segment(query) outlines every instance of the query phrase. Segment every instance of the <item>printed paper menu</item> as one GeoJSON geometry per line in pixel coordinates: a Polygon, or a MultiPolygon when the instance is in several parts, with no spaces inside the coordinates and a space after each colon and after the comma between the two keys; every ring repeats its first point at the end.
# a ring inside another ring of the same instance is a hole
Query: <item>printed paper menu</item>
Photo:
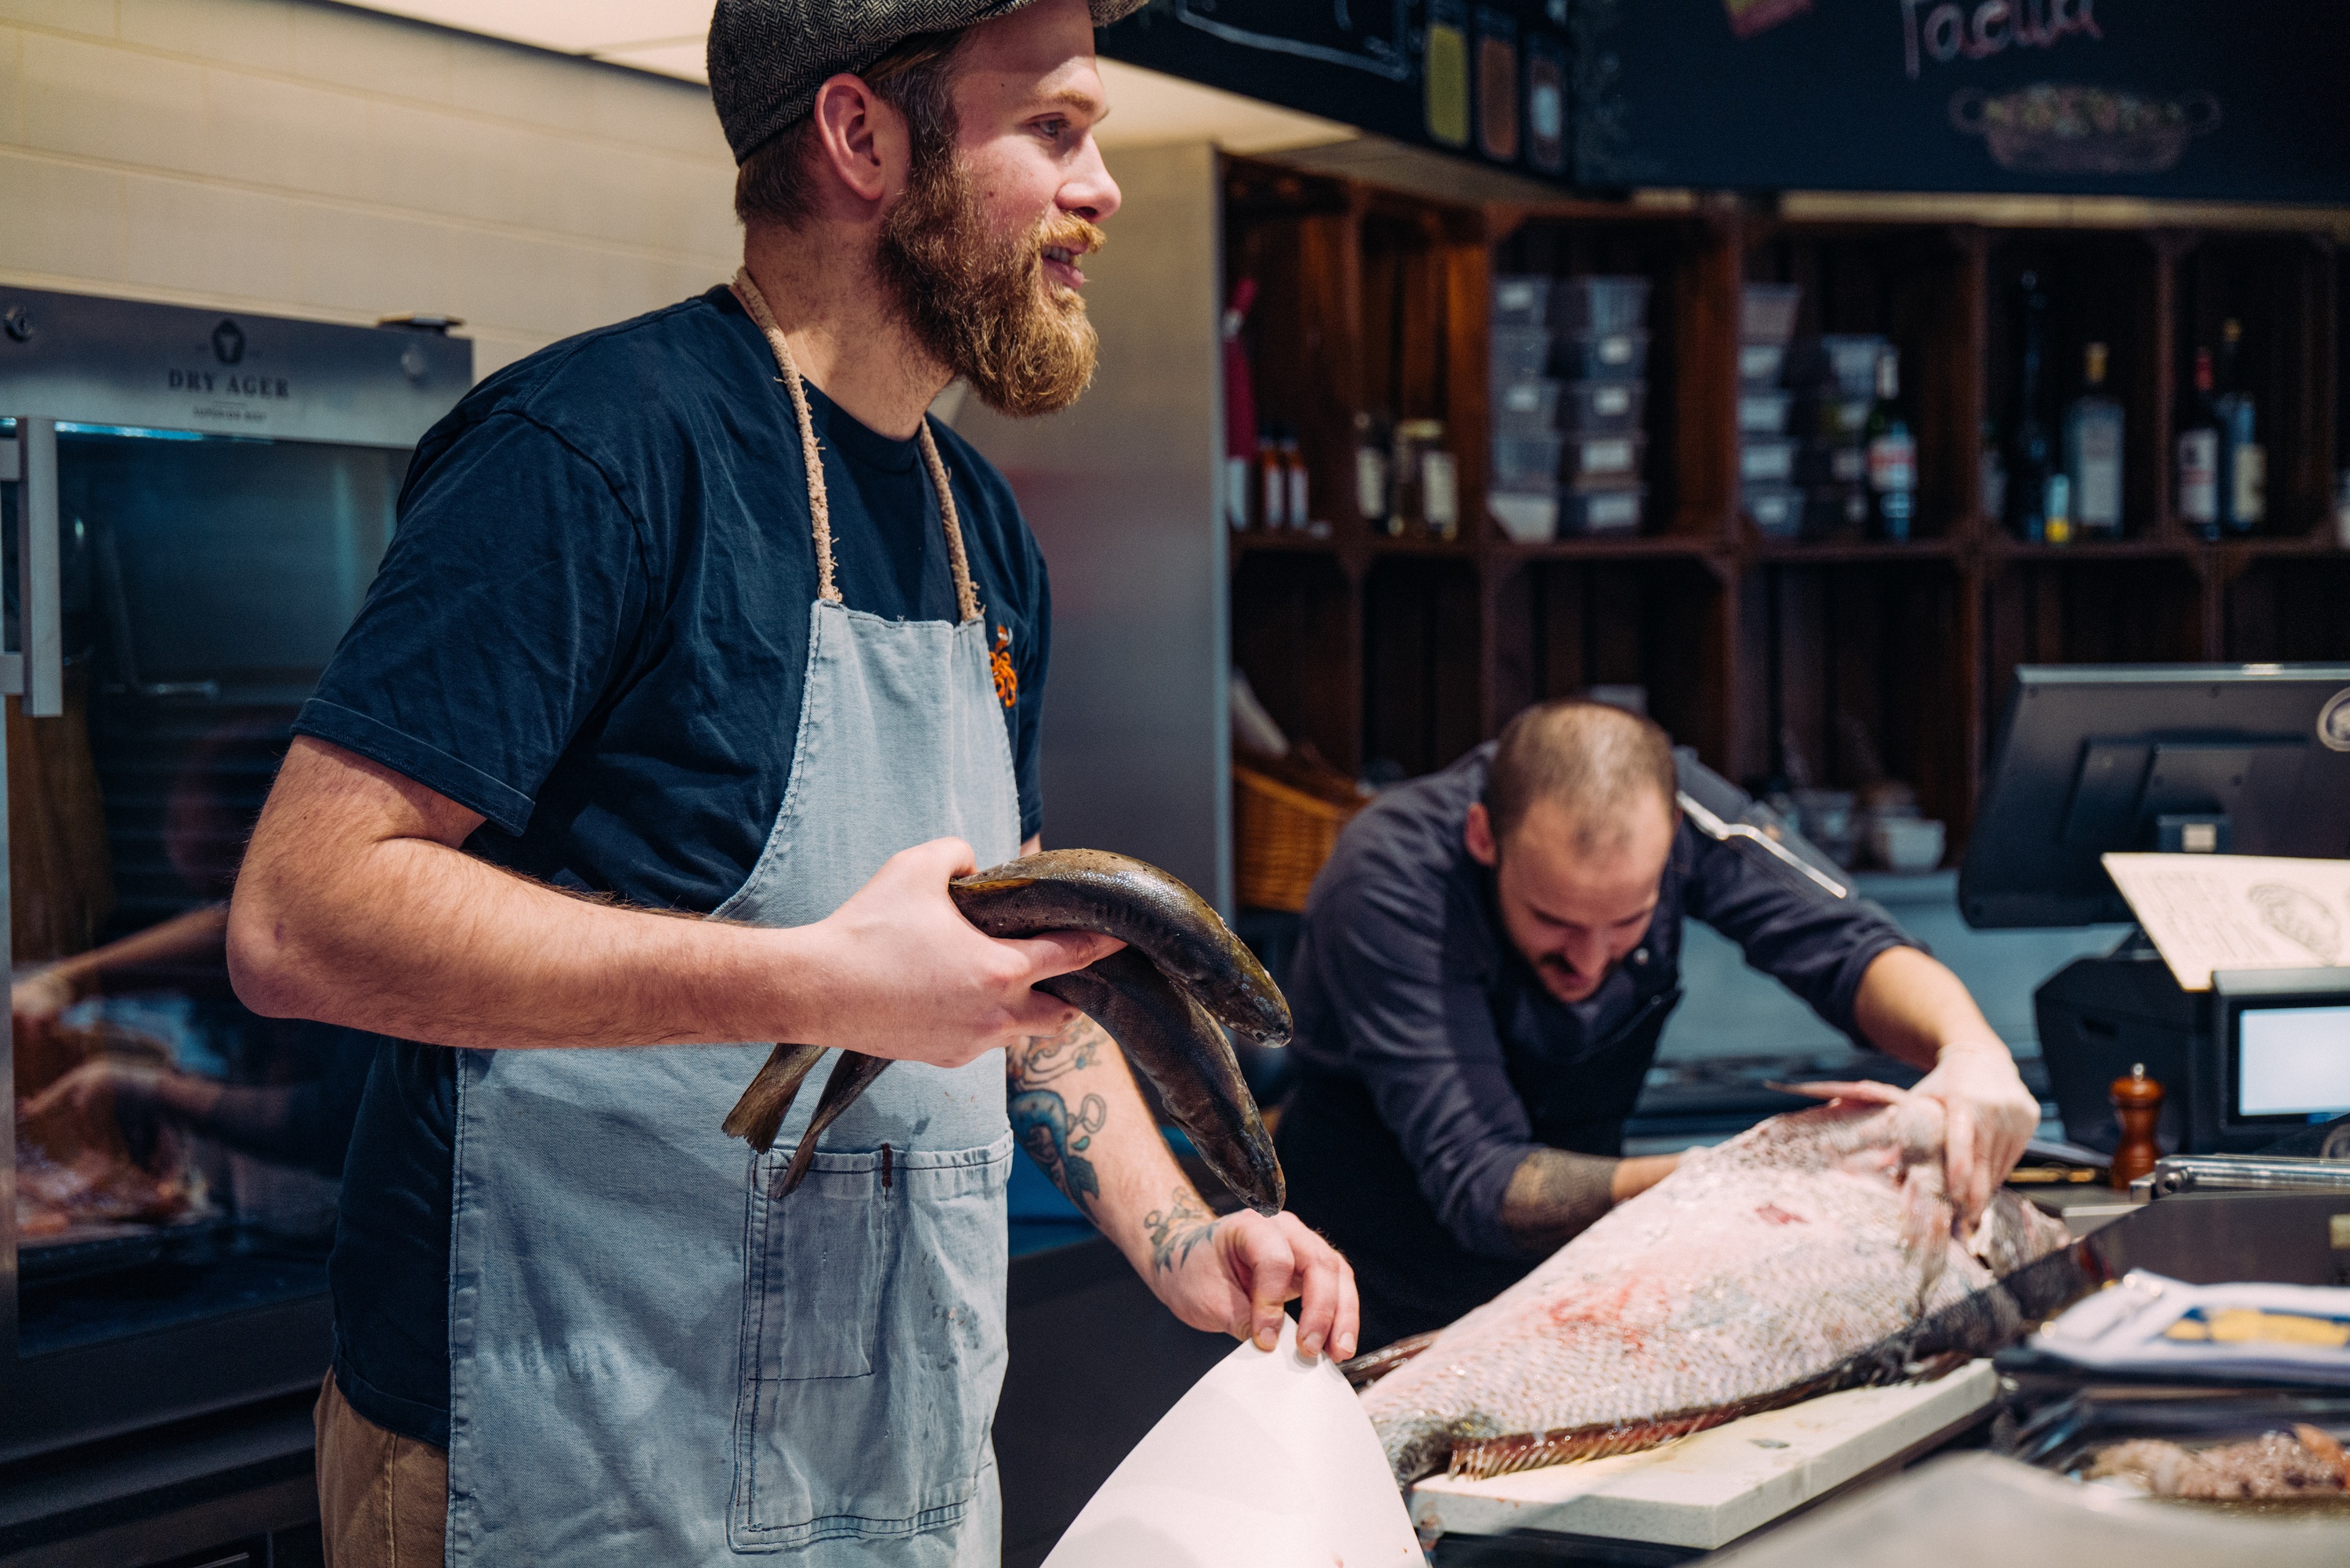
{"type": "Polygon", "coordinates": [[[2309,968],[2350,964],[2350,860],[2314,859],[2157,853],[2105,854],[2103,864],[2183,990],[2209,990],[2213,971],[2309,968]]]}

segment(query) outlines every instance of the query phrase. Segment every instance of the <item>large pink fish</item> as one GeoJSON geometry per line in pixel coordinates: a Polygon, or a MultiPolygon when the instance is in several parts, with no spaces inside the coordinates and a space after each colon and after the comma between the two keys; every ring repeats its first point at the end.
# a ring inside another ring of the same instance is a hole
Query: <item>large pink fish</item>
{"type": "Polygon", "coordinates": [[[1934,1351],[1951,1358],[1996,1347],[2019,1328],[2016,1304],[1989,1285],[2068,1242],[2066,1228],[2002,1189],[1971,1238],[1959,1238],[1943,1182],[1943,1111],[1939,1102],[1873,1083],[1809,1086],[1835,1103],[1773,1118],[1713,1148],[1692,1151],[1668,1179],[1616,1209],[1506,1292],[1412,1350],[1362,1395],[1399,1482],[1442,1469],[1474,1478],[1640,1449],[1822,1391],[1918,1375],[1913,1356],[1934,1351]]]}

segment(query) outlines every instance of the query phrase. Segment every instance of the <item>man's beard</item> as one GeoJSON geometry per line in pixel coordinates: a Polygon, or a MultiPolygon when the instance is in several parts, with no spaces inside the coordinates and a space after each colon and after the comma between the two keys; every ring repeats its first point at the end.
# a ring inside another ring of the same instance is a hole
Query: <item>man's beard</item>
{"type": "Polygon", "coordinates": [[[879,252],[879,265],[925,349],[945,369],[966,380],[988,408],[1011,417],[1053,413],[1073,403],[1091,381],[1098,337],[1075,289],[1046,286],[1042,251],[1062,245],[1077,256],[1099,248],[1104,237],[1096,225],[1060,213],[1008,240],[992,235],[962,163],[950,150],[916,159],[907,191],[884,220],[879,252]]]}

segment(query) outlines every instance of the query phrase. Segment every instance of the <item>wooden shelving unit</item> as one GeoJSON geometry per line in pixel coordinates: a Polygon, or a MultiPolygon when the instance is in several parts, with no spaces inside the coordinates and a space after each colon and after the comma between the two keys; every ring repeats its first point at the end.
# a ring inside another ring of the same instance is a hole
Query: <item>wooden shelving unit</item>
{"type": "Polygon", "coordinates": [[[2336,317],[2350,256],[2325,231],[1999,227],[1948,222],[1797,221],[1723,203],[1659,210],[1602,202],[1453,204],[1263,161],[1232,159],[1225,165],[1225,270],[1259,281],[1251,349],[1261,416],[1297,430],[1329,538],[1243,533],[1231,541],[1232,655],[1276,720],[1347,769],[1382,758],[1412,775],[1445,765],[1529,702],[1603,683],[1641,684],[1659,722],[1733,779],[1779,773],[1793,744],[1823,784],[1851,784],[1867,749],[1963,842],[2012,669],[2019,663],[2350,658],[2350,554],[2333,543],[2338,395],[2350,358],[2336,317]],[[1488,286],[1495,273],[1641,273],[1651,279],[1644,534],[1515,545],[1486,520],[1488,286]],[[1802,284],[1798,333],[1880,332],[1898,344],[1919,449],[1919,506],[1912,541],[1763,542],[1738,513],[1735,419],[1738,288],[1745,281],[1802,284]],[[2085,341],[2105,340],[2126,419],[2126,537],[2065,546],[2027,545],[1982,518],[1980,458],[1985,416],[2006,421],[2017,276],[2031,268],[2048,289],[2051,384],[2068,396],[2085,341]],[[2184,531],[2171,493],[2173,403],[2193,351],[2231,314],[2245,322],[2243,367],[2269,453],[2268,522],[2256,536],[2208,545],[2184,531]],[[1357,409],[1444,420],[1461,476],[1464,537],[1453,542],[1375,538],[1352,515],[1353,418],[1357,409]]]}

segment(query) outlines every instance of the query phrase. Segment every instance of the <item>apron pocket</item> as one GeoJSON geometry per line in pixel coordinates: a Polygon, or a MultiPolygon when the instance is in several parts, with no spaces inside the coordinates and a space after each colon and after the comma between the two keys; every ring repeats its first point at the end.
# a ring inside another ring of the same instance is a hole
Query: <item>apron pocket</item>
{"type": "Polygon", "coordinates": [[[731,1542],[737,1550],[790,1548],[829,1539],[894,1540],[956,1524],[971,1508],[983,1467],[1004,1366],[1005,1185],[1013,1146],[1008,1136],[985,1147],[951,1151],[899,1151],[892,1158],[825,1155],[800,1190],[782,1202],[781,1244],[767,1250],[764,1291],[755,1275],[747,1310],[764,1339],[738,1409],[731,1542]],[[868,1375],[781,1372],[816,1360],[790,1346],[804,1332],[830,1345],[831,1330],[806,1320],[830,1287],[795,1295],[790,1282],[812,1269],[876,1281],[865,1322],[868,1375]],[[829,1228],[815,1221],[795,1231],[789,1211],[808,1197],[828,1162],[844,1188],[856,1179],[875,1213],[868,1270],[848,1256],[845,1240],[819,1255],[803,1250],[798,1239],[829,1228]]]}
{"type": "Polygon", "coordinates": [[[793,1149],[780,1146],[754,1164],[748,1218],[745,1363],[756,1379],[857,1379],[871,1375],[889,1218],[879,1154],[819,1154],[797,1191],[782,1198],[779,1188],[793,1149]]]}

